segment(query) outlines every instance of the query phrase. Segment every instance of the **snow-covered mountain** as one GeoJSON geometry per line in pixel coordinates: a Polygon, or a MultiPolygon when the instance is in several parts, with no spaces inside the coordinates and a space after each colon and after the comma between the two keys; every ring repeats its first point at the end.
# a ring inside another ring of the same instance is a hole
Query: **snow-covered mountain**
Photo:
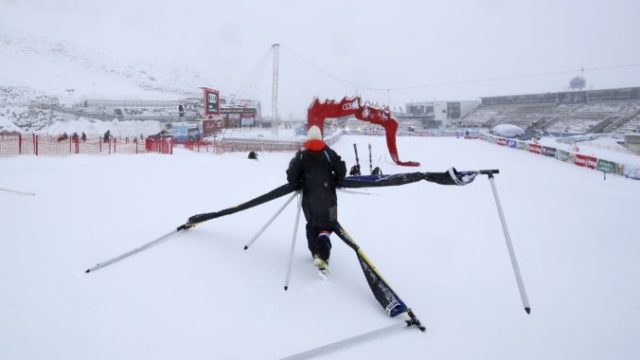
{"type": "Polygon", "coordinates": [[[198,95],[198,87],[209,84],[201,72],[170,61],[152,61],[131,56],[123,48],[123,54],[99,51],[99,46],[92,48],[70,39],[57,39],[51,36],[27,32],[0,21],[0,59],[2,70],[0,74],[0,130],[42,131],[58,122],[110,120],[109,115],[99,116],[84,113],[72,108],[85,99],[170,100],[175,100],[198,95]]]}
{"type": "MultiPolygon", "coordinates": [[[[105,53],[68,42],[56,40],[48,37],[16,32],[7,33],[7,29],[0,29],[0,54],[4,70],[0,76],[0,82],[3,87],[16,86],[30,88],[58,98],[61,102],[74,101],[86,97],[114,97],[118,98],[129,97],[160,99],[175,98],[193,94],[207,80],[197,72],[161,63],[124,62],[118,59],[119,54],[105,53]]],[[[15,100],[33,100],[31,94],[23,91],[11,97],[15,100]]]]}

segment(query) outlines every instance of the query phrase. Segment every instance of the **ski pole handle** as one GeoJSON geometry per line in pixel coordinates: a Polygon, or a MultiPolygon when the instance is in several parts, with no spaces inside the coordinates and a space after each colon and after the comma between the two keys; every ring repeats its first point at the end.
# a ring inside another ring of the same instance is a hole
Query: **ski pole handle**
{"type": "Polygon", "coordinates": [[[493,177],[493,174],[497,174],[499,173],[499,169],[486,169],[484,170],[479,170],[478,173],[482,175],[488,175],[489,177],[493,177]]]}

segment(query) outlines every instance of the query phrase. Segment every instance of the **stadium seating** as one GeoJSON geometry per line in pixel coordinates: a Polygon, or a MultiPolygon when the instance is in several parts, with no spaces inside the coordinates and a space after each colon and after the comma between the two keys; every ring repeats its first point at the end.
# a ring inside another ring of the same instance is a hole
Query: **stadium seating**
{"type": "Polygon", "coordinates": [[[552,134],[614,133],[621,134],[637,131],[640,124],[640,100],[610,100],[606,101],[595,101],[587,103],[571,104],[544,103],[534,104],[498,104],[486,105],[482,104],[461,119],[461,125],[473,127],[492,127],[496,125],[506,123],[516,125],[526,129],[540,129],[552,134]]]}

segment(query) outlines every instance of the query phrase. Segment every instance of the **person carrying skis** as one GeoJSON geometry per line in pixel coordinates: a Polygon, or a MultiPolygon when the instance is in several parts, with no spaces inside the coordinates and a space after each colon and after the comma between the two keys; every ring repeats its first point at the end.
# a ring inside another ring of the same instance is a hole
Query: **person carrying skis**
{"type": "Polygon", "coordinates": [[[286,171],[288,183],[297,190],[302,190],[302,207],[306,221],[306,235],[309,249],[314,259],[314,265],[323,273],[328,272],[328,265],[331,249],[330,235],[339,225],[337,219],[337,204],[336,185],[344,180],[346,173],[346,165],[339,155],[323,141],[320,129],[315,125],[308,128],[307,139],[304,143],[304,149],[299,150],[291,160],[286,171]]]}

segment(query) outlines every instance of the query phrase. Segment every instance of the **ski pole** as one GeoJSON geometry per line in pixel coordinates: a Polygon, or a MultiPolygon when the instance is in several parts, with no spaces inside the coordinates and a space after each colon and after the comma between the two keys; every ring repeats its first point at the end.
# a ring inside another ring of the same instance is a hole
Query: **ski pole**
{"type": "Polygon", "coordinates": [[[369,156],[370,173],[371,174],[373,174],[372,161],[372,157],[371,144],[368,144],[369,156]]]}
{"type": "Polygon", "coordinates": [[[360,334],[324,345],[279,359],[282,360],[298,360],[311,358],[313,357],[340,349],[356,343],[371,339],[375,337],[401,329],[410,327],[414,325],[409,319],[404,321],[378,329],[360,334]]]}
{"type": "Polygon", "coordinates": [[[166,239],[177,232],[191,228],[194,226],[185,224],[180,226],[176,229],[149,242],[127,252],[110,259],[97,264],[92,267],[87,269],[84,273],[89,273],[105,267],[110,265],[135,254],[151,247],[166,239]]]}
{"type": "Polygon", "coordinates": [[[355,143],[353,144],[354,148],[355,156],[356,160],[356,164],[358,171],[358,176],[361,172],[360,171],[361,168],[360,167],[358,153],[357,149],[357,145],[355,143]]]}
{"type": "Polygon", "coordinates": [[[270,219],[248,243],[244,246],[244,250],[247,250],[257,239],[270,225],[282,212],[286,207],[293,199],[300,192],[295,192],[297,193],[294,193],[270,219]]]}
{"type": "Polygon", "coordinates": [[[0,191],[3,191],[18,194],[22,195],[35,196],[35,193],[32,193],[20,191],[9,189],[4,188],[0,188],[0,191]]]}
{"type": "Polygon", "coordinates": [[[530,306],[518,264],[504,215],[498,193],[494,182],[494,178],[493,174],[499,172],[496,170],[481,170],[479,173],[488,175],[500,219],[504,234],[513,269],[516,279],[524,309],[528,315],[530,313],[530,306]]]}
{"type": "Polygon", "coordinates": [[[298,193],[298,201],[297,212],[293,231],[291,247],[290,249],[288,262],[286,275],[284,289],[286,292],[288,289],[291,272],[292,265],[295,246],[296,238],[299,222],[301,209],[302,195],[298,193]]]}

